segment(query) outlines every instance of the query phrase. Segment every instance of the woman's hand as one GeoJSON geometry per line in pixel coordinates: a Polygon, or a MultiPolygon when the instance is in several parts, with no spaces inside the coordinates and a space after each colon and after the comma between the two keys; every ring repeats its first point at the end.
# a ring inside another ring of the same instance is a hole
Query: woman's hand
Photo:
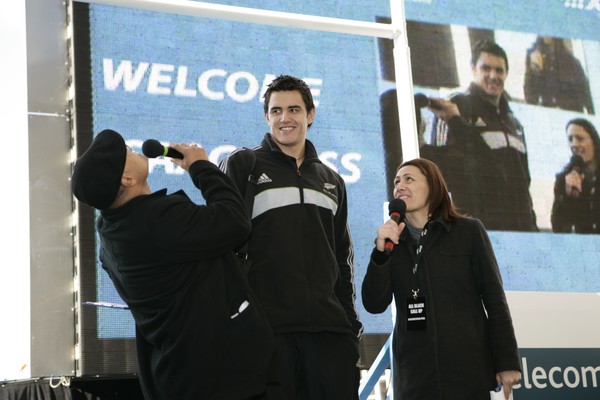
{"type": "Polygon", "coordinates": [[[506,400],[509,400],[511,391],[513,386],[519,383],[521,379],[521,372],[514,370],[510,370],[508,371],[501,371],[496,374],[496,380],[498,384],[502,386],[503,393],[506,400]]]}
{"type": "Polygon", "coordinates": [[[583,176],[575,170],[573,170],[565,176],[565,190],[567,195],[573,197],[578,197],[582,190],[583,180],[583,176]]]}
{"type": "Polygon", "coordinates": [[[399,242],[399,237],[405,226],[404,221],[399,224],[391,219],[390,218],[387,222],[379,227],[377,232],[376,245],[377,250],[383,252],[385,248],[385,243],[386,239],[391,240],[396,246],[399,242]]]}

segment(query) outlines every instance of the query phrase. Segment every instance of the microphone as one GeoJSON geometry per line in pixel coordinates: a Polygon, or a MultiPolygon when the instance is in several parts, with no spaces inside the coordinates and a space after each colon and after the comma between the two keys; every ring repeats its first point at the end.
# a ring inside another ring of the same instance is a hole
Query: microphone
{"type": "Polygon", "coordinates": [[[428,97],[422,93],[415,93],[414,98],[415,108],[419,109],[424,108],[428,106],[430,101],[428,97]]]}
{"type": "MultiPolygon", "coordinates": [[[[406,205],[404,201],[400,199],[394,199],[390,201],[388,208],[390,219],[399,224],[402,220],[404,214],[406,210],[406,205]]],[[[390,255],[392,252],[394,247],[394,243],[389,239],[385,239],[384,252],[386,255],[390,255]]]]}
{"type": "Polygon", "coordinates": [[[153,139],[149,139],[144,141],[142,145],[142,151],[145,156],[149,158],[155,158],[160,156],[164,156],[173,158],[184,159],[183,154],[176,150],[170,147],[162,145],[158,140],[153,139]]]}
{"type": "Polygon", "coordinates": [[[418,110],[422,108],[429,107],[433,108],[434,109],[441,109],[441,107],[436,101],[431,99],[424,94],[422,93],[415,93],[414,98],[415,108],[418,110]]]}
{"type": "MultiPolygon", "coordinates": [[[[568,172],[574,171],[580,175],[582,175],[583,171],[585,167],[585,163],[582,157],[578,154],[574,154],[571,158],[567,167],[568,172]]],[[[570,197],[579,197],[580,192],[576,187],[572,187],[570,197]]]]}

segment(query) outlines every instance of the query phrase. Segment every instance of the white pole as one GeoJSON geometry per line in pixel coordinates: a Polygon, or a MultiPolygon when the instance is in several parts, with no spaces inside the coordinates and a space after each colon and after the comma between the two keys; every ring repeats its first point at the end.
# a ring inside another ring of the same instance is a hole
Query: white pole
{"type": "MultiPolygon", "coordinates": [[[[391,20],[394,31],[394,40],[393,55],[395,70],[396,88],[401,141],[402,149],[402,160],[405,161],[419,157],[419,151],[415,113],[414,98],[412,84],[412,75],[410,57],[410,50],[408,43],[406,32],[406,21],[404,5],[404,0],[390,0],[391,20]]],[[[394,359],[393,348],[391,345],[389,350],[390,362],[390,369],[393,376],[393,367],[394,359]]],[[[396,310],[394,301],[392,301],[391,313],[392,315],[392,324],[395,323],[396,310]]],[[[394,400],[393,390],[390,391],[388,399],[394,400]]],[[[390,343],[393,336],[393,332],[390,336],[390,343]]]]}
{"type": "Polygon", "coordinates": [[[394,41],[393,54],[395,69],[396,86],[398,102],[398,111],[400,127],[403,159],[405,161],[419,157],[419,149],[415,113],[410,56],[410,51],[406,34],[406,23],[404,5],[404,0],[391,0],[390,3],[392,26],[394,30],[394,41]]]}
{"type": "Polygon", "coordinates": [[[393,32],[390,24],[351,20],[265,10],[184,0],[75,0],[81,2],[136,9],[165,13],[219,19],[266,25],[272,25],[293,28],[324,31],[392,39],[393,32]]]}
{"type": "Polygon", "coordinates": [[[0,180],[11,196],[4,196],[3,203],[5,210],[0,228],[0,250],[4,258],[0,266],[0,300],[3,324],[0,330],[0,342],[2,346],[0,353],[0,381],[7,380],[26,379],[31,377],[31,273],[32,263],[30,249],[30,196],[28,115],[26,13],[25,1],[3,3],[3,10],[0,14],[0,53],[5,61],[0,64],[0,76],[4,77],[2,90],[0,94],[0,111],[4,132],[10,135],[10,147],[21,151],[5,151],[3,155],[3,167],[0,171],[0,180]]]}

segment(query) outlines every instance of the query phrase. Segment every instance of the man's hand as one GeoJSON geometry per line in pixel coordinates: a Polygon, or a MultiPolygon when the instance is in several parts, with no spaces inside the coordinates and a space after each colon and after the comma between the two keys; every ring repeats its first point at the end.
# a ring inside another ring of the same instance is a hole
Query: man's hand
{"type": "Polygon", "coordinates": [[[179,159],[173,158],[172,162],[176,164],[188,172],[190,166],[195,162],[199,160],[204,160],[208,161],[208,157],[205,149],[193,143],[194,144],[172,144],[169,146],[183,154],[183,159],[179,159]]]}
{"type": "Polygon", "coordinates": [[[457,105],[453,102],[441,99],[430,99],[430,106],[427,108],[432,111],[437,117],[445,121],[447,121],[453,117],[461,115],[457,105]]]}

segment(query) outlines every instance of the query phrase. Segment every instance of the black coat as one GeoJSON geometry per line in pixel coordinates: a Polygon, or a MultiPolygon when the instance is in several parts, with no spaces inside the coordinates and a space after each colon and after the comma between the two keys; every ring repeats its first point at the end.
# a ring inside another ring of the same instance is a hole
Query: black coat
{"type": "Polygon", "coordinates": [[[527,49],[526,60],[526,67],[524,79],[524,90],[525,100],[530,104],[539,104],[549,107],[553,107],[590,114],[594,114],[594,108],[589,83],[581,63],[566,47],[563,39],[555,38],[553,45],[545,44],[542,38],[538,38],[531,48],[527,49]],[[544,61],[543,69],[539,70],[532,69],[531,56],[536,51],[540,52],[544,61]]]}
{"type": "Polygon", "coordinates": [[[416,276],[419,282],[415,284],[412,270],[415,260],[415,242],[405,228],[400,241],[389,258],[375,249],[362,286],[362,298],[366,310],[373,313],[384,312],[394,297],[397,311],[393,338],[394,372],[394,397],[402,400],[489,399],[489,391],[496,387],[495,373],[506,370],[520,370],[518,351],[510,314],[502,286],[501,277],[488,235],[478,219],[462,218],[449,223],[439,219],[430,223],[416,276]],[[423,331],[407,331],[407,299],[416,286],[420,295],[426,297],[427,330],[423,331]]]}
{"type": "Polygon", "coordinates": [[[190,176],[205,198],[207,206],[194,204],[182,191],[167,195],[165,190],[137,197],[117,209],[103,211],[97,222],[101,243],[100,257],[118,292],[131,309],[135,321],[139,374],[146,400],[240,399],[264,391],[268,366],[272,356],[272,334],[265,317],[259,312],[253,299],[245,290],[247,285],[240,262],[232,250],[246,240],[250,232],[250,222],[240,195],[229,178],[208,161],[198,161],[190,167],[190,176]],[[249,300],[250,306],[235,318],[231,318],[244,300],[249,300]]]}
{"type": "Polygon", "coordinates": [[[451,118],[447,123],[439,118],[434,121],[433,128],[436,135],[436,148],[423,152],[423,156],[430,159],[440,166],[451,192],[453,203],[463,212],[481,221],[488,230],[526,231],[537,231],[536,220],[529,188],[531,178],[528,163],[528,155],[523,127],[514,115],[510,107],[507,93],[503,94],[497,107],[485,98],[485,94],[479,86],[472,83],[466,92],[453,95],[451,101],[457,104],[461,115],[451,118]]]}
{"type": "Polygon", "coordinates": [[[582,193],[577,197],[570,196],[566,195],[565,180],[566,175],[571,172],[572,167],[569,163],[563,171],[557,174],[554,187],[554,199],[551,217],[552,228],[553,232],[570,233],[595,234],[600,233],[600,167],[592,173],[588,171],[584,171],[584,177],[582,189],[582,193]]]}

